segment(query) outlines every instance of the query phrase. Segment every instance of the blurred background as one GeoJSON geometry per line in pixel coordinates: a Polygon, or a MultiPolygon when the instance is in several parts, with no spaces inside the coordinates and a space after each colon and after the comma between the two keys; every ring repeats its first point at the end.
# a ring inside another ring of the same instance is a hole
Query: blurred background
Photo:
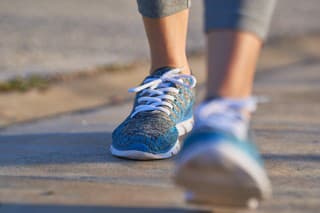
{"type": "MultiPolygon", "coordinates": [[[[98,65],[113,64],[121,64],[147,58],[148,50],[142,23],[138,13],[135,1],[121,0],[114,1],[110,0],[70,0],[66,1],[60,0],[55,1],[47,0],[1,0],[0,5],[0,79],[3,80],[17,75],[38,74],[42,75],[57,72],[72,72],[86,68],[91,68],[98,65]]],[[[316,0],[301,1],[297,0],[279,0],[271,28],[270,39],[286,36],[306,35],[318,32],[320,28],[319,22],[320,18],[320,2],[316,0]]],[[[188,44],[189,53],[203,51],[204,43],[202,28],[202,1],[195,0],[192,5],[188,44]]]]}
{"type": "MultiPolygon", "coordinates": [[[[173,165],[172,160],[152,162],[134,162],[112,157],[108,151],[111,140],[111,133],[131,108],[133,95],[128,94],[127,89],[140,83],[149,70],[147,41],[135,0],[0,0],[0,212],[110,212],[114,213],[137,212],[159,212],[184,213],[207,212],[186,205],[183,199],[183,192],[172,183],[173,165]]],[[[320,182],[320,112],[320,0],[279,0],[271,26],[270,35],[261,53],[255,83],[254,94],[270,97],[270,102],[259,105],[259,109],[253,118],[253,127],[256,137],[255,143],[259,146],[274,187],[274,198],[262,205],[260,212],[279,212],[284,213],[319,212],[320,182]]],[[[189,61],[197,80],[197,98],[201,99],[204,92],[205,72],[205,48],[202,26],[202,0],[193,0],[189,27],[188,48],[189,61]]]]}
{"type": "MultiPolygon", "coordinates": [[[[114,80],[109,83],[111,71],[124,71],[140,73],[132,69],[142,70],[141,75],[137,74],[137,83],[148,70],[148,48],[141,18],[137,11],[136,1],[123,0],[67,0],[0,0],[0,125],[5,126],[19,122],[55,115],[61,113],[102,105],[110,101],[118,101],[126,96],[120,91],[126,92],[121,85],[114,80]]],[[[319,56],[320,14],[320,2],[316,0],[301,1],[297,0],[279,0],[272,23],[270,35],[265,47],[259,66],[259,70],[266,66],[272,66],[276,63],[287,63],[307,57],[315,58],[319,56]]],[[[201,56],[204,52],[204,38],[202,28],[202,1],[194,0],[192,6],[188,42],[188,55],[192,58],[199,57],[199,63],[205,63],[201,56]]],[[[205,68],[198,66],[194,72],[203,72],[205,68]]]]}

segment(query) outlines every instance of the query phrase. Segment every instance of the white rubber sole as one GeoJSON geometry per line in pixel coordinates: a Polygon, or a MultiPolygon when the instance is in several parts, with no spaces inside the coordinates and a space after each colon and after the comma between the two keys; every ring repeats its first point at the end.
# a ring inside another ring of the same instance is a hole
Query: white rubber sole
{"type": "Polygon", "coordinates": [[[230,145],[224,142],[208,146],[201,146],[191,150],[182,157],[177,166],[175,174],[175,182],[179,185],[186,189],[186,200],[193,203],[204,204],[216,207],[239,208],[248,208],[253,209],[257,208],[260,201],[271,197],[271,184],[264,169],[244,153],[230,145]]]}
{"type": "MultiPolygon", "coordinates": [[[[180,151],[181,147],[181,145],[179,139],[175,142],[175,145],[168,151],[164,153],[158,154],[156,154],[145,152],[133,150],[126,151],[115,149],[111,144],[110,148],[111,154],[115,156],[120,157],[137,160],[147,160],[164,159],[169,158],[175,155],[180,151]]],[[[177,131],[178,129],[179,136],[183,136],[184,135],[192,130],[194,121],[193,117],[189,119],[181,122],[176,125],[177,131]]]]}

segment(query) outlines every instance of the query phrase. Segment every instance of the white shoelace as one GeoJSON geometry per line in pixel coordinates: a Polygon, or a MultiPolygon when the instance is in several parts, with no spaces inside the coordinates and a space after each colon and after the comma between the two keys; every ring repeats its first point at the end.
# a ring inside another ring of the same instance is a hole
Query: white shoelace
{"type": "Polygon", "coordinates": [[[171,85],[176,84],[184,86],[190,88],[194,88],[196,84],[196,80],[194,76],[184,74],[180,74],[181,70],[180,68],[176,68],[169,71],[159,77],[152,78],[152,77],[146,79],[141,86],[129,89],[129,92],[134,92],[136,93],[142,91],[139,98],[137,100],[137,105],[134,109],[133,114],[132,112],[131,117],[133,117],[138,113],[145,111],[161,111],[167,113],[169,116],[173,105],[169,102],[175,101],[175,96],[167,94],[170,93],[178,94],[180,90],[171,85]],[[186,83],[182,79],[186,79],[190,80],[190,83],[186,83]]]}
{"type": "Polygon", "coordinates": [[[250,113],[256,110],[257,103],[268,101],[264,98],[254,97],[250,97],[245,99],[219,99],[200,105],[196,113],[196,126],[201,127],[205,126],[212,127],[219,129],[223,131],[229,132],[239,138],[243,139],[247,137],[248,125],[249,121],[249,117],[245,115],[244,111],[250,113]]]}

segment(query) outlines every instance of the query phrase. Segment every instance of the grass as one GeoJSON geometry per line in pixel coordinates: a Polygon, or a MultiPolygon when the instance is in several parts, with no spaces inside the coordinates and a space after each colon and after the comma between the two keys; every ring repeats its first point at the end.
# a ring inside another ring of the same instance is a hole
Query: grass
{"type": "Polygon", "coordinates": [[[12,92],[14,91],[25,92],[31,89],[45,90],[46,89],[49,87],[50,81],[48,78],[34,75],[35,76],[25,77],[27,78],[17,77],[4,82],[0,82],[0,92],[12,92]]]}
{"type": "Polygon", "coordinates": [[[74,80],[83,78],[87,78],[108,72],[110,73],[117,72],[127,71],[137,66],[137,63],[134,63],[125,65],[119,64],[115,64],[100,66],[92,69],[84,70],[72,73],[57,74],[52,76],[48,76],[34,75],[27,77],[15,77],[11,79],[6,81],[0,82],[0,93],[17,92],[24,92],[28,91],[32,89],[36,89],[42,91],[47,89],[54,83],[58,82],[74,80]]]}

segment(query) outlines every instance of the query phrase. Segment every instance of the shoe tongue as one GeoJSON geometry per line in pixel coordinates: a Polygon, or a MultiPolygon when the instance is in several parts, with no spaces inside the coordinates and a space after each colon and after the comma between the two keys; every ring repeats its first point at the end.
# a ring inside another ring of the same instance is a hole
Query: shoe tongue
{"type": "Polygon", "coordinates": [[[151,76],[156,77],[160,77],[164,74],[172,70],[172,69],[176,69],[173,67],[162,67],[160,68],[159,68],[152,72],[151,76]]]}

